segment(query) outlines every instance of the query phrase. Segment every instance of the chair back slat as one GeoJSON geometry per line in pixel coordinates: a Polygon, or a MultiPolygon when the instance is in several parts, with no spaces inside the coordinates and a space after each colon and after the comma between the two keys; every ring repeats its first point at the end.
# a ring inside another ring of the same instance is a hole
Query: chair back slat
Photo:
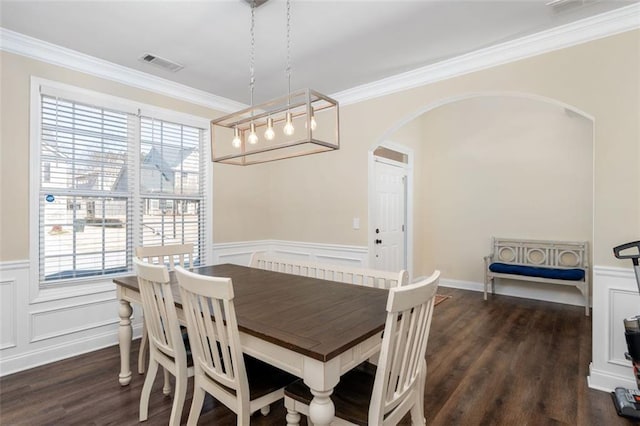
{"type": "Polygon", "coordinates": [[[417,392],[420,386],[424,386],[423,379],[426,374],[425,355],[440,272],[436,271],[432,276],[414,284],[390,289],[387,307],[387,316],[378,366],[369,411],[369,421],[373,424],[396,424],[407,411],[400,409],[409,403],[406,399],[417,392]]]}
{"type": "Polygon", "coordinates": [[[157,246],[141,246],[136,248],[136,256],[141,259],[153,264],[166,265],[170,271],[174,270],[176,266],[188,267],[193,266],[193,257],[194,245],[190,243],[185,244],[176,244],[157,246]]]}
{"type": "Polygon", "coordinates": [[[176,270],[192,351],[196,376],[204,373],[220,385],[220,391],[228,394],[228,388],[234,390],[240,405],[249,404],[249,390],[241,348],[237,322],[233,299],[234,298],[232,282],[230,278],[213,277],[196,274],[177,265],[176,270]]]}
{"type": "Polygon", "coordinates": [[[254,252],[250,262],[250,267],[278,272],[287,273],[309,277],[363,286],[387,289],[408,284],[408,273],[405,269],[399,272],[394,272],[371,269],[352,267],[345,265],[338,265],[303,261],[292,259],[287,259],[270,256],[265,252],[254,252]]]}
{"type": "Polygon", "coordinates": [[[148,330],[150,343],[167,356],[173,358],[179,358],[186,363],[186,351],[183,343],[176,311],[167,268],[163,265],[153,265],[134,257],[134,263],[139,285],[146,325],[148,330]]]}

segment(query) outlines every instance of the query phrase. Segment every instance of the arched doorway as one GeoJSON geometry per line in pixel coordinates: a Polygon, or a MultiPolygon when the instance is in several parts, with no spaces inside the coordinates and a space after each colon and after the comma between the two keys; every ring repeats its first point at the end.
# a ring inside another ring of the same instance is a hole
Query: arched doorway
{"type": "MultiPolygon", "coordinates": [[[[571,106],[555,100],[529,94],[505,92],[485,92],[464,94],[430,103],[400,121],[382,136],[380,143],[389,140],[413,150],[415,159],[413,169],[415,185],[407,195],[408,200],[414,200],[413,244],[408,249],[414,258],[411,276],[428,275],[434,266],[443,271],[443,284],[479,290],[482,282],[482,257],[488,253],[490,236],[542,239],[593,240],[593,117],[571,106]]],[[[550,288],[532,292],[520,285],[501,289],[510,294],[579,305],[583,302],[578,294],[556,294],[550,288]]],[[[375,229],[370,229],[369,242],[375,241],[375,229]]]]}

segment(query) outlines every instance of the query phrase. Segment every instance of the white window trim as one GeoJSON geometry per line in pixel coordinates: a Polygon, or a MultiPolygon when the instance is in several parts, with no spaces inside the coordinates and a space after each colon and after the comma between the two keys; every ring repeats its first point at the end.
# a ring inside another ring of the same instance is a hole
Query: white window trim
{"type": "MultiPolygon", "coordinates": [[[[30,88],[30,155],[29,168],[30,190],[29,217],[30,269],[29,302],[36,303],[114,291],[116,285],[111,281],[115,274],[106,279],[104,276],[74,280],[75,285],[56,288],[41,288],[39,278],[39,222],[40,176],[41,96],[42,91],[48,94],[60,96],[77,101],[136,114],[141,113],[158,119],[187,125],[204,129],[204,140],[209,140],[210,124],[209,119],[167,109],[70,85],[32,76],[30,88]]],[[[212,230],[213,220],[212,183],[213,169],[211,161],[206,161],[204,188],[204,199],[206,215],[204,219],[206,230],[203,245],[208,260],[213,259],[213,243],[212,230]]],[[[210,158],[210,144],[204,143],[203,155],[206,159],[210,158]]]]}

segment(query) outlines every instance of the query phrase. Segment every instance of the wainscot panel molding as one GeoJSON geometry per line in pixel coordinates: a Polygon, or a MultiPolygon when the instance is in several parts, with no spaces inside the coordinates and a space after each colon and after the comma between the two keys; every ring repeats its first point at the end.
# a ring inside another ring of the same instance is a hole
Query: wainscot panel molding
{"type": "Polygon", "coordinates": [[[0,281],[0,350],[11,348],[17,346],[17,334],[16,311],[17,300],[16,297],[16,279],[4,279],[0,281]]]}
{"type": "MultiPolygon", "coordinates": [[[[584,299],[578,290],[572,287],[563,287],[550,284],[537,283],[534,285],[513,280],[497,279],[495,285],[495,294],[545,301],[578,306],[584,306],[584,299]]],[[[484,284],[480,282],[474,282],[443,278],[441,278],[439,286],[482,292],[484,291],[484,284]]]]}
{"type": "Polygon", "coordinates": [[[596,266],[592,269],[594,273],[593,286],[592,360],[588,380],[589,387],[600,390],[611,391],[616,387],[636,388],[636,383],[630,361],[625,360],[624,354],[627,350],[624,334],[623,319],[640,314],[640,297],[634,273],[631,269],[596,266]]]}
{"type": "Polygon", "coordinates": [[[271,255],[294,259],[323,263],[341,264],[366,268],[368,256],[368,248],[364,246],[354,246],[330,244],[274,240],[260,240],[260,241],[221,243],[214,244],[214,263],[233,263],[246,266],[250,263],[251,255],[257,251],[265,251],[271,255]]]}
{"type": "Polygon", "coordinates": [[[114,295],[109,298],[86,303],[77,303],[72,305],[62,306],[36,311],[30,313],[30,343],[51,339],[67,335],[74,334],[108,325],[119,324],[119,317],[114,316],[114,312],[118,312],[119,304],[114,295]],[[80,316],[84,319],[80,325],[77,320],[80,316]]]}
{"type": "MultiPolygon", "coordinates": [[[[83,291],[79,292],[71,286],[61,289],[57,297],[31,298],[30,289],[37,288],[39,284],[30,282],[31,273],[29,260],[23,261],[0,262],[0,377],[5,375],[95,350],[100,348],[117,344],[118,340],[118,303],[116,299],[115,285],[106,283],[97,283],[94,292],[83,291]]],[[[132,323],[135,337],[139,337],[142,331],[141,314],[139,308],[135,308],[132,323]]]]}
{"type": "Polygon", "coordinates": [[[270,251],[270,242],[266,240],[262,240],[258,241],[235,242],[225,243],[213,243],[213,264],[221,264],[228,263],[246,266],[249,265],[252,254],[257,251],[270,251]]]}

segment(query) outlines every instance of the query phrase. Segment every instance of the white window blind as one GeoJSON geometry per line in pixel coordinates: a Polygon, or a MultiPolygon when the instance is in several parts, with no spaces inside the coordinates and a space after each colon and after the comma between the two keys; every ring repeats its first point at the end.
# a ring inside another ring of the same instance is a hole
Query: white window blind
{"type": "Polygon", "coordinates": [[[204,133],[201,129],[47,95],[41,95],[40,188],[39,217],[39,275],[41,285],[51,285],[88,277],[131,272],[134,247],[139,244],[152,245],[192,242],[195,247],[194,259],[204,262],[204,190],[205,165],[203,161],[204,133]]]}
{"type": "Polygon", "coordinates": [[[204,193],[202,181],[204,174],[205,163],[201,148],[204,144],[204,133],[201,129],[142,116],[140,126],[141,142],[140,189],[141,201],[142,245],[160,245],[190,243],[194,244],[194,262],[199,262],[204,256],[202,243],[204,239],[204,193]]]}

